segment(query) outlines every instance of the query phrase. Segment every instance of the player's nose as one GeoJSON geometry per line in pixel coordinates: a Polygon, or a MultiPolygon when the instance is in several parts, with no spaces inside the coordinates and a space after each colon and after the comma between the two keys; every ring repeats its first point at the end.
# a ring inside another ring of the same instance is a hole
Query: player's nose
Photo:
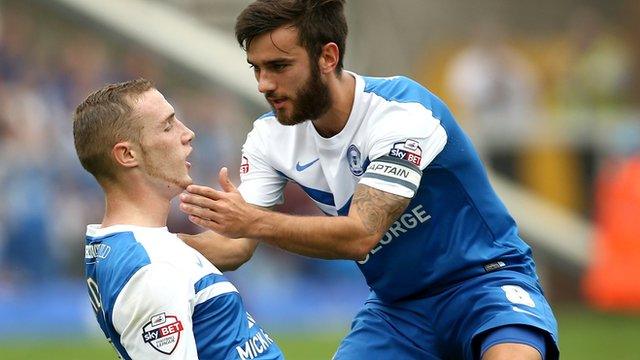
{"type": "Polygon", "coordinates": [[[186,144],[190,143],[195,137],[195,132],[193,131],[188,127],[182,123],[180,121],[180,123],[184,129],[183,133],[181,137],[183,143],[186,144]]]}
{"type": "Polygon", "coordinates": [[[186,143],[190,143],[195,137],[195,132],[190,129],[191,128],[185,127],[187,131],[186,136],[186,143]]]}
{"type": "Polygon", "coordinates": [[[269,75],[264,72],[262,72],[257,76],[258,88],[259,92],[261,93],[265,93],[270,91],[274,91],[276,87],[276,84],[272,76],[269,75]]]}

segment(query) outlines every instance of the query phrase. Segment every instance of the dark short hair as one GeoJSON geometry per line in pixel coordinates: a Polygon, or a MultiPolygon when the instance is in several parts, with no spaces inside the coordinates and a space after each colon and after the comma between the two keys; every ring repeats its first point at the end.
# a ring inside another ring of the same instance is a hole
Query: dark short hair
{"type": "Polygon", "coordinates": [[[141,78],[134,80],[108,85],[90,94],[76,109],[73,116],[73,130],[74,142],[77,154],[82,166],[100,182],[104,180],[113,180],[115,176],[115,164],[111,156],[111,151],[114,145],[122,141],[133,141],[139,143],[141,126],[134,118],[132,113],[134,101],[142,94],[155,86],[148,80],[141,78]]]}
{"type": "Polygon", "coordinates": [[[322,47],[328,43],[333,42],[337,44],[339,51],[339,59],[336,69],[337,74],[342,70],[348,29],[344,13],[344,6],[345,0],[257,0],[248,6],[241,12],[236,21],[235,30],[236,38],[241,47],[246,51],[255,37],[272,31],[283,26],[293,26],[298,30],[299,44],[305,48],[311,60],[317,60],[322,52],[322,47]]]}

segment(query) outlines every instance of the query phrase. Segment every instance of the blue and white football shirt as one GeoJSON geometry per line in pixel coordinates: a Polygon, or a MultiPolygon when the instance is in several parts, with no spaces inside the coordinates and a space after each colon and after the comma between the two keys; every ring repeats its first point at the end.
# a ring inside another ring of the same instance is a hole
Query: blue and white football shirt
{"type": "Polygon", "coordinates": [[[247,202],[260,206],[269,207],[283,202],[283,188],[288,181],[296,182],[325,214],[332,215],[347,215],[355,187],[361,183],[377,189],[413,199],[408,207],[364,260],[357,262],[368,283],[379,298],[388,301],[431,294],[465,279],[499,269],[509,268],[529,275],[537,280],[529,248],[519,237],[515,223],[491,186],[483,166],[469,139],[463,132],[444,103],[421,85],[405,77],[375,78],[348,73],[356,79],[354,103],[348,121],[341,132],[330,138],[320,136],[310,121],[292,126],[282,126],[271,112],[256,120],[242,149],[241,180],[239,190],[247,202]]]}
{"type": "Polygon", "coordinates": [[[196,251],[169,232],[166,227],[154,228],[125,225],[119,225],[103,228],[98,225],[88,225],[86,235],[85,268],[90,298],[100,327],[122,358],[131,359],[283,359],[283,355],[273,340],[248,314],[236,289],[221,273],[217,268],[196,251]]]}

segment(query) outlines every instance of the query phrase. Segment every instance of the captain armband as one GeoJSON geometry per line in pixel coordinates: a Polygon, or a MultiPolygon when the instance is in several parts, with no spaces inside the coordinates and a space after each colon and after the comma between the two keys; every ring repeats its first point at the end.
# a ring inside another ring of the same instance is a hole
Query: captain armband
{"type": "Polygon", "coordinates": [[[418,166],[406,160],[386,155],[371,162],[362,176],[360,183],[385,191],[405,197],[411,198],[415,195],[420,183],[422,172],[418,166]]]}

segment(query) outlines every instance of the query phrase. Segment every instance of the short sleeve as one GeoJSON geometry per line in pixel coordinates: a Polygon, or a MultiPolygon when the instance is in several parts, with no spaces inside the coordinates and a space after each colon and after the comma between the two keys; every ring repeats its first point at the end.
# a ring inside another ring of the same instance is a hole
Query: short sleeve
{"type": "Polygon", "coordinates": [[[359,183],[384,191],[405,197],[412,198],[415,194],[419,186],[423,171],[443,149],[447,141],[447,135],[439,120],[434,117],[431,111],[418,104],[411,103],[400,106],[394,111],[390,111],[381,118],[369,132],[370,150],[368,156],[371,162],[359,183]]]}
{"type": "Polygon", "coordinates": [[[245,201],[251,204],[264,207],[270,207],[284,202],[284,188],[288,180],[270,165],[267,155],[267,147],[261,137],[269,135],[262,133],[266,130],[260,126],[261,120],[257,120],[252,131],[248,134],[247,139],[242,148],[242,159],[240,167],[240,175],[241,183],[238,189],[245,201]]]}
{"type": "Polygon", "coordinates": [[[115,302],[113,310],[113,326],[120,336],[120,342],[132,359],[156,359],[160,358],[175,359],[198,359],[197,351],[192,324],[190,299],[193,295],[194,291],[187,278],[180,277],[171,265],[164,263],[155,263],[146,266],[137,271],[123,288],[115,302]]]}

